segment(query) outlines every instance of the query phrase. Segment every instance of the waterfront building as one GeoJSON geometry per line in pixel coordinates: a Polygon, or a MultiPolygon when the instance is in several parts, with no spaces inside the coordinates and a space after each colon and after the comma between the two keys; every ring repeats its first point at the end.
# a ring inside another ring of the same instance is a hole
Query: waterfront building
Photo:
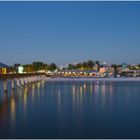
{"type": "Polygon", "coordinates": [[[22,66],[18,66],[18,73],[20,74],[24,73],[24,67],[22,66]]]}
{"type": "Polygon", "coordinates": [[[127,69],[127,65],[128,67],[127,63],[123,63],[122,66],[123,71],[124,70],[127,69]]]}
{"type": "Polygon", "coordinates": [[[63,66],[61,64],[60,69],[61,70],[63,70],[63,66]]]}
{"type": "Polygon", "coordinates": [[[106,64],[104,65],[103,66],[99,68],[99,73],[102,74],[106,72],[110,67],[110,66],[106,64]]]}
{"type": "Polygon", "coordinates": [[[1,63],[0,64],[0,74],[7,74],[9,67],[8,65],[1,63]]]}
{"type": "Polygon", "coordinates": [[[102,67],[99,69],[99,73],[102,74],[106,72],[107,68],[103,67],[102,67]]]}
{"type": "Polygon", "coordinates": [[[98,71],[98,65],[96,63],[93,67],[93,71],[94,70],[98,71]]]}
{"type": "Polygon", "coordinates": [[[135,77],[140,76],[140,70],[134,70],[128,69],[124,71],[121,72],[125,72],[125,75],[129,77],[135,77]]]}
{"type": "Polygon", "coordinates": [[[57,74],[60,76],[98,76],[99,74],[97,70],[61,70],[63,71],[59,71],[57,74]]]}

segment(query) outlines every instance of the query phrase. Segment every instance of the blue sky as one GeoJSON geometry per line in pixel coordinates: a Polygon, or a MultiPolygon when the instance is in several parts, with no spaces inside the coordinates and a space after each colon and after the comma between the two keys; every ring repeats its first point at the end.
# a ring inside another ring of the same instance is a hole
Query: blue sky
{"type": "Polygon", "coordinates": [[[72,62],[80,62],[88,60],[88,59],[105,61],[109,63],[121,63],[125,62],[130,63],[140,63],[140,6],[140,2],[83,2],[64,2],[0,2],[0,61],[7,64],[22,63],[20,64],[29,63],[33,61],[42,61],[46,63],[54,62],[60,65],[63,65],[72,62]]]}

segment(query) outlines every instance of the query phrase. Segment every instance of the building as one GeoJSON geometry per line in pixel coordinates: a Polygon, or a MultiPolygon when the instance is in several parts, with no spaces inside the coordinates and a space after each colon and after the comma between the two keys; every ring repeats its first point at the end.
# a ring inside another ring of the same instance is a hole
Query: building
{"type": "Polygon", "coordinates": [[[127,69],[127,65],[128,67],[127,63],[123,63],[122,66],[123,71],[124,70],[127,69]]]}
{"type": "Polygon", "coordinates": [[[103,66],[99,68],[99,71],[100,75],[105,76],[114,76],[114,71],[115,71],[113,67],[109,66],[111,65],[104,63],[106,64],[101,65],[103,66]]]}
{"type": "Polygon", "coordinates": [[[102,67],[100,68],[99,69],[99,73],[103,74],[104,73],[108,70],[108,68],[102,67]]]}
{"type": "Polygon", "coordinates": [[[57,71],[57,75],[62,76],[98,76],[99,74],[97,70],[63,70],[58,72],[57,71]]]}
{"type": "Polygon", "coordinates": [[[136,77],[140,76],[140,70],[132,70],[128,69],[124,71],[121,72],[125,72],[125,76],[132,77],[136,77]]]}
{"type": "Polygon", "coordinates": [[[0,74],[7,74],[9,67],[8,65],[1,63],[0,64],[0,74]]]}
{"type": "Polygon", "coordinates": [[[110,67],[108,64],[103,64],[103,66],[99,68],[99,73],[102,74],[106,72],[110,67]]]}
{"type": "Polygon", "coordinates": [[[18,73],[20,74],[24,73],[24,67],[22,66],[18,66],[18,73]]]}

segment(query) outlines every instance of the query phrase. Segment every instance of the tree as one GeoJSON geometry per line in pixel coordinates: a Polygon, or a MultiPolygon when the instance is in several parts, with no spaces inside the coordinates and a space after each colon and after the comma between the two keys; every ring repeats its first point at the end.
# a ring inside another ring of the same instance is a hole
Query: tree
{"type": "Polygon", "coordinates": [[[22,66],[24,67],[23,71],[27,73],[33,73],[34,72],[33,65],[31,64],[27,64],[22,66]]]}
{"type": "Polygon", "coordinates": [[[71,70],[75,68],[74,67],[72,64],[68,64],[68,65],[67,69],[71,70]]]}
{"type": "Polygon", "coordinates": [[[88,69],[88,62],[83,62],[83,67],[84,69],[88,69]]]}
{"type": "Polygon", "coordinates": [[[21,65],[17,63],[15,64],[14,65],[14,70],[17,74],[18,72],[18,67],[21,65]]]}
{"type": "Polygon", "coordinates": [[[89,60],[88,61],[88,66],[89,68],[93,68],[93,67],[95,64],[93,61],[89,60]]]}
{"type": "Polygon", "coordinates": [[[113,64],[110,66],[114,68],[114,70],[118,68],[119,67],[115,64],[113,64]]]}
{"type": "Polygon", "coordinates": [[[140,68],[140,64],[138,64],[139,70],[140,68]]]}
{"type": "Polygon", "coordinates": [[[95,64],[100,65],[100,61],[96,60],[98,61],[95,61],[95,64]]]}
{"type": "Polygon", "coordinates": [[[127,74],[124,70],[122,73],[121,71],[121,76],[127,76],[127,74]]]}
{"type": "Polygon", "coordinates": [[[53,71],[57,69],[57,65],[55,63],[52,63],[48,66],[48,70],[53,71]]]}
{"type": "Polygon", "coordinates": [[[82,63],[79,63],[76,65],[77,69],[81,69],[83,67],[82,63]]]}
{"type": "Polygon", "coordinates": [[[117,68],[115,69],[114,70],[114,74],[116,77],[119,73],[117,68]]]}
{"type": "Polygon", "coordinates": [[[39,62],[34,62],[32,63],[34,72],[38,72],[40,70],[45,69],[45,66],[43,62],[41,62],[37,61],[39,62]]]}

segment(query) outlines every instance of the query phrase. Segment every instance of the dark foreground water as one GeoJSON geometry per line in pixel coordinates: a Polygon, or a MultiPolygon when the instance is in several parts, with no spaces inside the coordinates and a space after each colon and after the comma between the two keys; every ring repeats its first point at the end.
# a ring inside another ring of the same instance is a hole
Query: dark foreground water
{"type": "Polygon", "coordinates": [[[100,82],[100,83],[89,81],[60,81],[62,82],[54,81],[47,81],[49,82],[34,84],[27,88],[21,88],[11,92],[10,87],[9,88],[8,93],[3,93],[2,82],[0,84],[1,88],[0,89],[0,138],[140,138],[140,82],[100,82]]]}

